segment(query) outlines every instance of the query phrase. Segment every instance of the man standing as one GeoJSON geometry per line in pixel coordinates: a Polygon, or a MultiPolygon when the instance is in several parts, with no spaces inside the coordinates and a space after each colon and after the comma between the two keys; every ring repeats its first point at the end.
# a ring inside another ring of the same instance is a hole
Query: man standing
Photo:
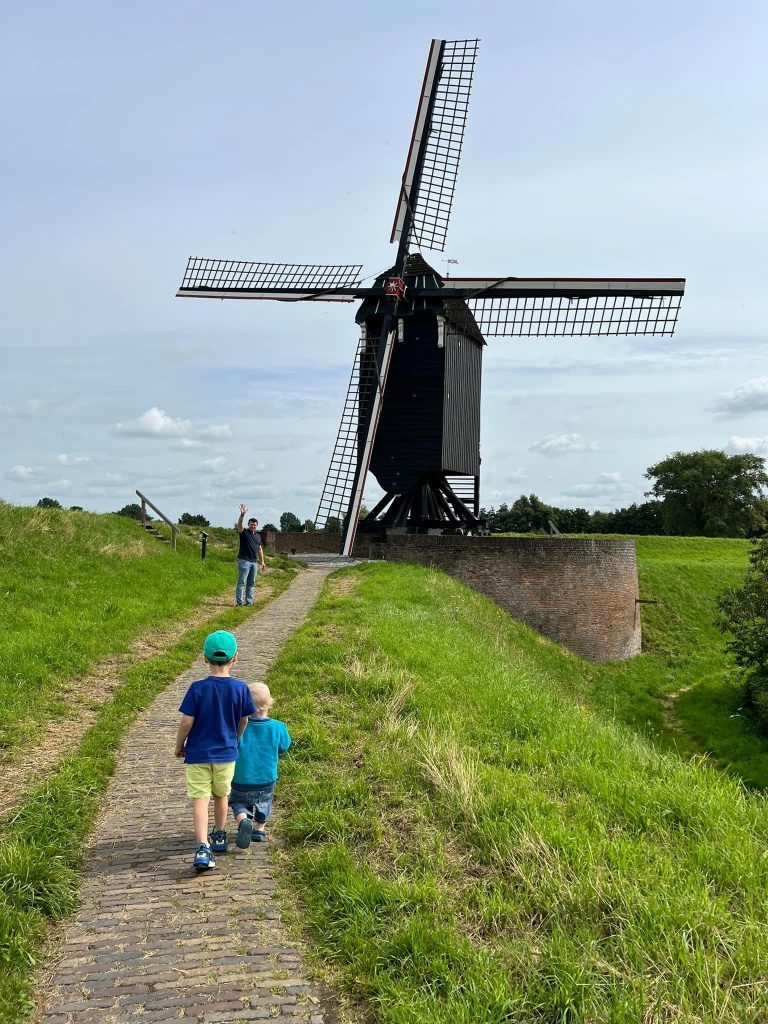
{"type": "Polygon", "coordinates": [[[244,517],[248,510],[245,505],[241,503],[239,517],[236,525],[239,535],[239,550],[237,559],[238,573],[236,588],[236,605],[241,606],[243,602],[243,587],[245,587],[245,605],[253,605],[253,594],[257,571],[257,564],[262,570],[266,569],[264,558],[261,538],[257,530],[258,520],[254,518],[248,519],[247,530],[244,526],[244,517]]]}

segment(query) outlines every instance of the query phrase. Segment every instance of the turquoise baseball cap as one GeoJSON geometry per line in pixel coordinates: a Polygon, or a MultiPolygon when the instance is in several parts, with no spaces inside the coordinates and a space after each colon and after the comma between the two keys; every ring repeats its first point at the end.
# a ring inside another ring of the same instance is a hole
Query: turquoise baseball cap
{"type": "Polygon", "coordinates": [[[230,661],[237,652],[237,642],[235,636],[227,631],[219,630],[208,635],[204,642],[203,649],[204,656],[211,662],[218,663],[224,663],[230,661]]]}

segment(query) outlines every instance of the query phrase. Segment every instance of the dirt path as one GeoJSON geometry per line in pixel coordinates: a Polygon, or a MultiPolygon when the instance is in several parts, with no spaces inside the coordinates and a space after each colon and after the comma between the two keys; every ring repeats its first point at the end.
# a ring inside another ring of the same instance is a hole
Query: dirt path
{"type": "MultiPolygon", "coordinates": [[[[204,673],[199,660],[160,696],[133,727],[123,747],[88,854],[89,864],[84,878],[81,910],[65,925],[55,960],[43,966],[38,992],[41,1024],[122,1024],[129,1021],[222,1024],[280,1017],[313,1024],[326,1024],[336,1016],[327,998],[311,983],[281,921],[270,866],[269,844],[255,844],[244,853],[232,846],[212,872],[196,876],[191,867],[194,842],[182,763],[172,758],[179,703],[188,683],[204,673]]],[[[261,679],[282,645],[305,618],[332,566],[303,571],[285,592],[239,627],[239,674],[249,681],[261,679]]]]}

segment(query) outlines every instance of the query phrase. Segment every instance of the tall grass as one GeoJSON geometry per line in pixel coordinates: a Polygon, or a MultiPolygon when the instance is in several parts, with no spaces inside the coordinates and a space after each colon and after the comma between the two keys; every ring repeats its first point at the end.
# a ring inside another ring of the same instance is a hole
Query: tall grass
{"type": "Polygon", "coordinates": [[[9,752],[34,736],[42,722],[54,716],[67,714],[67,682],[107,655],[127,651],[134,637],[169,620],[177,619],[200,603],[205,596],[220,593],[235,582],[235,543],[210,547],[205,561],[200,558],[199,536],[181,536],[177,552],[142,532],[137,522],[120,516],[16,507],[0,502],[0,593],[3,597],[3,628],[0,632],[0,751],[9,752]]]}
{"type": "Polygon", "coordinates": [[[295,754],[287,760],[280,791],[291,869],[283,879],[297,888],[322,963],[366,1002],[376,1020],[392,1024],[470,1022],[629,1024],[676,1021],[739,1024],[768,1020],[768,935],[764,926],[768,907],[768,810],[761,796],[747,794],[738,782],[699,759],[685,761],[619,720],[589,688],[592,665],[569,686],[565,670],[549,673],[559,658],[572,667],[583,663],[546,645],[483,598],[424,568],[374,564],[353,571],[360,584],[347,594],[329,592],[271,671],[269,680],[296,737],[295,754]]]}

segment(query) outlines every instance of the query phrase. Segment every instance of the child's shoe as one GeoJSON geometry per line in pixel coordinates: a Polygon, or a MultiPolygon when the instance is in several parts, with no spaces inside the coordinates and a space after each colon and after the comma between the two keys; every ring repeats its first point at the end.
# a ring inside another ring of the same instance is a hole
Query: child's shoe
{"type": "Polygon", "coordinates": [[[254,829],[252,835],[252,840],[255,842],[263,842],[267,840],[266,832],[263,830],[254,829]]]}
{"type": "Polygon", "coordinates": [[[198,847],[193,862],[193,867],[198,871],[203,871],[215,867],[215,858],[211,849],[207,844],[201,843],[198,847]]]}
{"type": "Polygon", "coordinates": [[[226,832],[223,830],[216,830],[218,831],[213,831],[209,837],[211,849],[215,855],[219,853],[223,854],[227,852],[228,848],[228,842],[226,832]]]}
{"type": "Polygon", "coordinates": [[[253,829],[253,823],[249,818],[245,818],[239,822],[236,840],[237,847],[241,849],[247,849],[251,844],[253,829]]]}

